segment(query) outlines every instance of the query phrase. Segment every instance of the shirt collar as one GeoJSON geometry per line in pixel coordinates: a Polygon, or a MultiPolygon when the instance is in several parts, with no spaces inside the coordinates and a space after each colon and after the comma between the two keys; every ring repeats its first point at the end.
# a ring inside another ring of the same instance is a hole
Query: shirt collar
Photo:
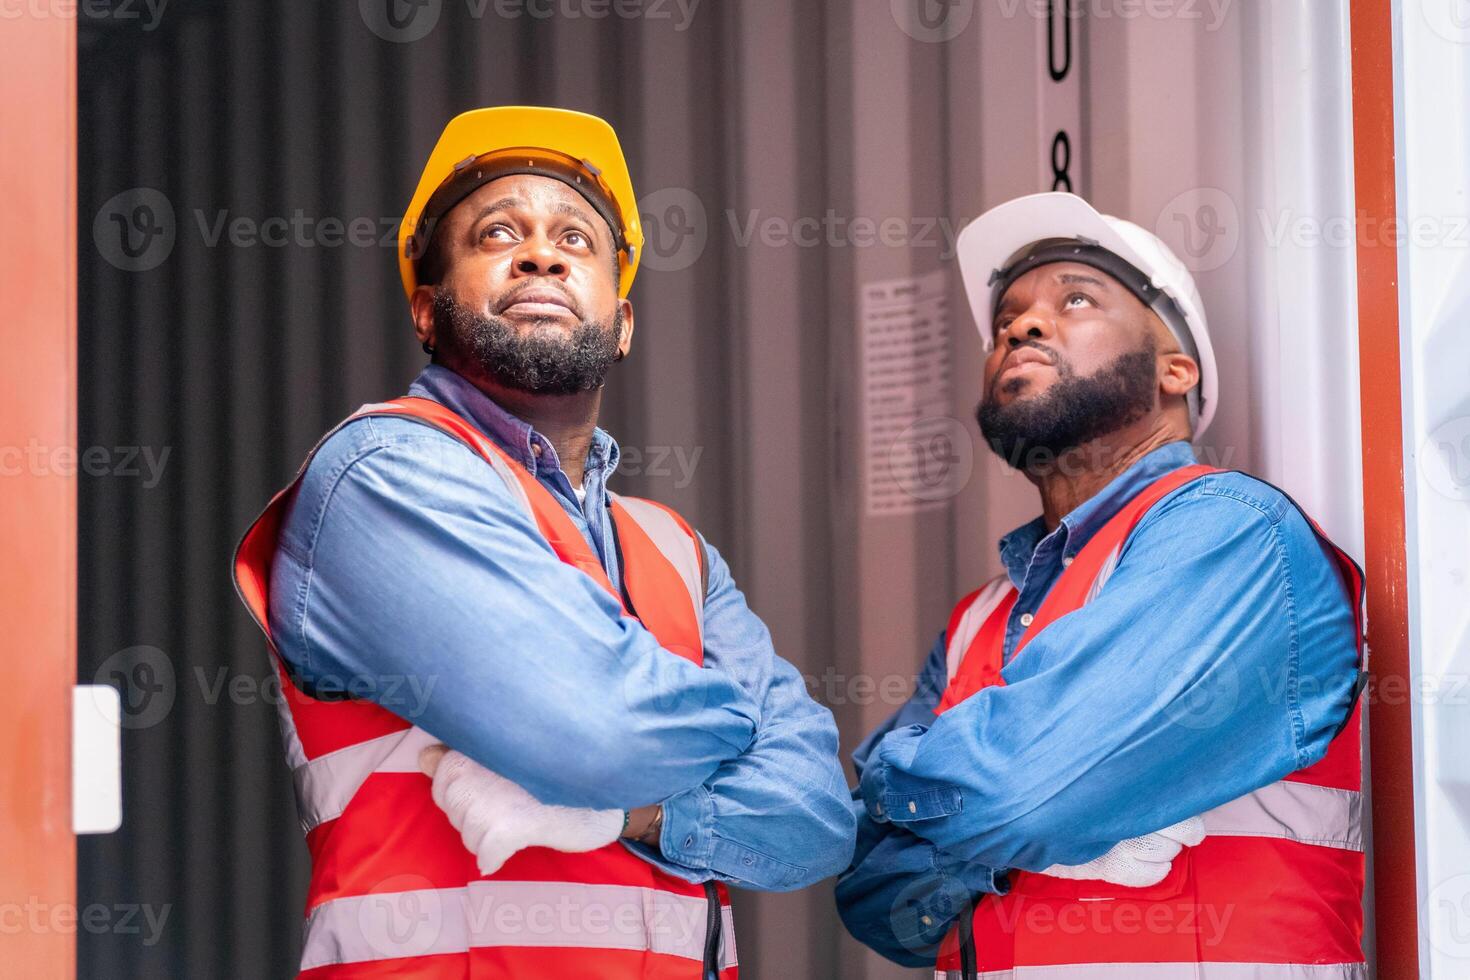
{"type": "MultiPolygon", "coordinates": [[[[410,386],[408,395],[428,398],[441,404],[473,423],[534,475],[556,472],[561,465],[555,449],[549,440],[524,421],[504,409],[466,378],[441,365],[428,364],[410,386]]],[[[599,427],[594,430],[584,467],[589,477],[596,474],[606,478],[616,469],[620,455],[619,447],[609,433],[599,427]]]]}
{"type": "Polygon", "coordinates": [[[1075,555],[1099,529],[1138,493],[1166,474],[1197,461],[1190,442],[1181,440],[1166,444],[1145,455],[1107,484],[1097,493],[1062,518],[1058,528],[1048,534],[1043,517],[1038,517],[1015,529],[999,540],[1000,557],[1013,582],[1021,582],[1033,556],[1042,541],[1053,535],[1061,535],[1065,545],[1065,556],[1075,555]]]}

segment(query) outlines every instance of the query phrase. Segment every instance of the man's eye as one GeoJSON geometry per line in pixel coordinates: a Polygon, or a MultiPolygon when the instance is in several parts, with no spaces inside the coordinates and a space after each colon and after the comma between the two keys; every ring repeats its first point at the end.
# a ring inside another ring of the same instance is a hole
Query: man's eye
{"type": "Polygon", "coordinates": [[[509,229],[502,225],[497,224],[489,226],[482,230],[480,237],[481,239],[508,240],[510,236],[509,229]]]}
{"type": "Polygon", "coordinates": [[[1081,293],[1073,293],[1068,296],[1065,301],[1065,305],[1070,308],[1078,301],[1090,304],[1091,298],[1081,293]]]}
{"type": "Polygon", "coordinates": [[[572,231],[567,233],[564,239],[566,243],[575,247],[585,247],[589,245],[587,237],[580,232],[576,231],[572,231]]]}

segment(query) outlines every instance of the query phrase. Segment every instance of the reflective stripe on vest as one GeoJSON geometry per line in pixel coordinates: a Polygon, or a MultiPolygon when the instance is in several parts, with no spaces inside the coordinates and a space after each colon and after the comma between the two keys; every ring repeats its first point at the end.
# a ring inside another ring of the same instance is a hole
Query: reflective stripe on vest
{"type": "MultiPolygon", "coordinates": [[[[1054,966],[1019,967],[1009,970],[985,971],[974,975],[981,980],[1368,980],[1367,966],[1363,963],[1325,964],[1231,963],[1214,962],[1189,964],[1144,962],[1140,963],[1077,964],[1062,967],[1054,966]]],[[[965,980],[960,970],[940,970],[935,972],[936,980],[965,980]]]]}
{"type": "MultiPolygon", "coordinates": [[[[436,738],[370,701],[316,701],[296,687],[272,644],[270,654],[284,686],[279,708],[283,740],[312,861],[303,970],[322,980],[383,975],[431,977],[476,974],[529,976],[594,975],[625,980],[682,976],[704,959],[711,906],[702,887],[665,874],[619,843],[580,855],[533,847],[514,855],[493,878],[482,878],[453,828],[431,800],[429,780],[418,770],[418,753],[436,738]]],[[[394,415],[436,428],[467,444],[498,474],[562,560],[598,581],[672,653],[702,663],[703,552],[696,535],[676,513],[652,502],[615,496],[609,504],[623,558],[624,603],[584,538],[552,494],[467,421],[426,399],[406,398],[362,408],[347,421],[370,415],[394,415]]],[[[270,565],[291,492],[307,467],[304,463],[293,483],[275,497],[243,538],[236,556],[236,589],[268,637],[270,565]]],[[[722,884],[715,890],[720,908],[720,980],[735,978],[736,954],[727,893],[722,884]]]]}
{"type": "MultiPolygon", "coordinates": [[[[1364,876],[1359,722],[1361,709],[1357,707],[1320,762],[1205,813],[1206,840],[1177,858],[1163,883],[1133,890],[1103,882],[1068,881],[1017,871],[1008,896],[985,895],[976,903],[972,925],[979,977],[1089,979],[1093,978],[1243,980],[1258,977],[1309,980],[1363,977],[1361,904],[1364,876]]],[[[1077,554],[1053,586],[1018,643],[1015,656],[1050,623],[1095,599],[1116,566],[1129,533],[1156,502],[1213,469],[1194,465],[1164,476],[1127,503],[1077,554]]],[[[935,712],[939,714],[988,686],[1002,685],[1003,637],[1018,594],[1004,575],[961,600],[951,616],[945,641],[949,683],[935,712]]],[[[1362,658],[1361,571],[1312,524],[1337,564],[1353,602],[1362,658]]],[[[960,978],[957,933],[953,929],[941,949],[936,976],[960,978]]]]}
{"type": "Polygon", "coordinates": [[[623,508],[654,544],[674,565],[689,594],[702,633],[703,626],[705,587],[705,577],[700,546],[692,531],[674,512],[652,501],[611,494],[614,504],[623,508]]]}
{"type": "MultiPolygon", "coordinates": [[[[369,894],[334,900],[314,908],[306,923],[301,967],[304,971],[325,966],[447,954],[469,954],[472,950],[509,947],[646,951],[699,962],[703,961],[707,910],[704,899],[630,886],[484,880],[453,889],[425,889],[369,894]]],[[[722,941],[734,933],[731,907],[722,905],[721,970],[736,966],[734,944],[722,941]]]]}

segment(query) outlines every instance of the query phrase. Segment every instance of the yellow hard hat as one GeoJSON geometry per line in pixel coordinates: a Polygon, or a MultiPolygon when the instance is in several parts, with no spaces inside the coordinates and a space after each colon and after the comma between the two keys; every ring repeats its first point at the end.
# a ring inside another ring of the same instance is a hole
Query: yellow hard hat
{"type": "Polygon", "coordinates": [[[417,267],[439,218],[485,182],[510,174],[531,173],[560,179],[574,188],[608,221],[619,254],[620,296],[626,299],[639,263],[644,240],[629,171],[615,132],[605,120],[588,114],[559,108],[509,106],[476,109],[456,116],[446,126],[430,156],[399,229],[398,248],[400,272],[406,295],[410,297],[418,284],[417,267]]]}

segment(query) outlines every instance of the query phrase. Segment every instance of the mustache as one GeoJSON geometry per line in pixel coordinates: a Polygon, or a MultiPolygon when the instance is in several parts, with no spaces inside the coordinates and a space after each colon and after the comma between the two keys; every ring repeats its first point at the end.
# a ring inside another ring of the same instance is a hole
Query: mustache
{"type": "Polygon", "coordinates": [[[993,392],[998,384],[1001,376],[1012,356],[1019,350],[1023,348],[1031,348],[1041,353],[1048,361],[1050,365],[1060,370],[1063,363],[1061,356],[1053,349],[1034,340],[1026,340],[1017,344],[1009,350],[998,367],[987,391],[993,392]]]}
{"type": "Polygon", "coordinates": [[[556,292],[565,302],[573,315],[580,319],[583,315],[580,305],[568,290],[553,280],[545,281],[528,280],[520,286],[514,287],[505,294],[494,306],[494,313],[500,314],[520,300],[525,293],[534,290],[548,290],[556,292]]]}

